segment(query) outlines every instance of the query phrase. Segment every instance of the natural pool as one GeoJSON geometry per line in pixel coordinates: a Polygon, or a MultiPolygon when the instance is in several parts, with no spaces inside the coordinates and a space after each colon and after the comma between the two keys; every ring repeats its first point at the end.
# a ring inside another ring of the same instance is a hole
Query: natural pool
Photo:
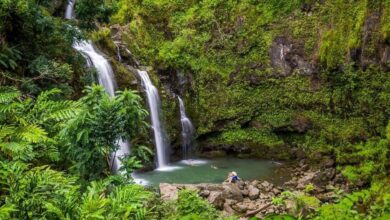
{"type": "Polygon", "coordinates": [[[140,173],[135,173],[134,177],[143,184],[154,186],[156,186],[160,183],[184,183],[188,184],[205,183],[222,183],[226,178],[229,172],[233,171],[237,172],[239,177],[244,180],[266,180],[278,185],[289,179],[289,172],[287,167],[280,163],[272,161],[251,159],[227,158],[217,158],[219,159],[201,160],[203,159],[190,160],[186,160],[170,164],[170,166],[166,169],[140,173]]]}

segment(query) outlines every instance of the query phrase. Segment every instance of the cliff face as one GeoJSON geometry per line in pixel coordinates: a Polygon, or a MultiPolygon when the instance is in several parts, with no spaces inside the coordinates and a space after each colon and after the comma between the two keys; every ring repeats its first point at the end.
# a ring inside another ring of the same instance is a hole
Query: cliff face
{"type": "Polygon", "coordinates": [[[174,93],[184,96],[187,110],[197,128],[199,147],[204,151],[222,149],[232,153],[270,157],[286,158],[291,156],[291,148],[295,153],[297,147],[313,155],[317,152],[335,155],[339,152],[353,149],[352,145],[375,136],[383,136],[389,117],[390,77],[389,73],[390,47],[389,33],[390,1],[318,1],[314,0],[304,1],[226,1],[218,0],[197,2],[165,1],[146,2],[130,1],[132,7],[125,7],[124,3],[120,3],[120,10],[113,18],[113,23],[122,25],[123,30],[120,41],[145,65],[152,66],[163,91],[167,120],[173,143],[178,143],[177,132],[180,127],[174,122],[178,120],[174,93]]]}

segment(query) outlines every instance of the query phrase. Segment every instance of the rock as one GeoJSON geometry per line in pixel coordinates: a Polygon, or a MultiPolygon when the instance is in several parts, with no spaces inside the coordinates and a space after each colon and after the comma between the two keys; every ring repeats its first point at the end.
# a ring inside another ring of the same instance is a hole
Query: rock
{"type": "Polygon", "coordinates": [[[242,190],[241,192],[244,197],[249,195],[249,191],[246,189],[242,190]]]}
{"type": "Polygon", "coordinates": [[[261,183],[262,187],[266,188],[270,186],[270,183],[266,181],[264,181],[261,183]]]}
{"type": "Polygon", "coordinates": [[[225,201],[222,195],[222,192],[215,191],[211,191],[209,196],[208,197],[208,201],[216,207],[216,208],[221,209],[222,209],[223,205],[224,205],[224,201],[225,201]]]}
{"type": "Polygon", "coordinates": [[[159,186],[161,197],[161,199],[166,200],[176,200],[178,197],[178,190],[177,186],[170,184],[164,183],[160,183],[159,186]]]}
{"type": "Polygon", "coordinates": [[[251,185],[256,186],[260,184],[260,181],[256,180],[253,181],[249,184],[247,185],[251,185]]]}
{"type": "Polygon", "coordinates": [[[302,189],[306,187],[306,185],[310,184],[315,176],[319,173],[317,172],[306,172],[303,177],[302,176],[299,180],[298,178],[297,185],[298,185],[297,188],[302,189]]]}
{"type": "Polygon", "coordinates": [[[226,157],[226,152],[221,150],[212,150],[214,151],[205,152],[203,156],[207,158],[217,158],[226,157]]]}
{"type": "Polygon", "coordinates": [[[306,164],[306,160],[304,159],[303,159],[299,161],[299,166],[302,167],[306,164]]]}
{"type": "Polygon", "coordinates": [[[232,206],[233,209],[239,213],[243,213],[247,211],[248,209],[248,208],[247,204],[241,202],[239,203],[238,203],[232,206]]]}
{"type": "Polygon", "coordinates": [[[233,215],[235,214],[235,210],[233,209],[229,203],[225,202],[223,206],[223,210],[229,215],[233,215]]]}
{"type": "Polygon", "coordinates": [[[319,186],[324,187],[327,183],[327,182],[331,180],[335,177],[336,171],[334,168],[330,168],[316,174],[312,180],[314,184],[319,186]]]}
{"type": "Polygon", "coordinates": [[[285,199],[285,206],[288,213],[292,213],[295,208],[296,204],[293,200],[291,200],[287,199],[286,201],[285,199]]]}
{"type": "Polygon", "coordinates": [[[333,192],[327,192],[329,193],[318,194],[316,197],[320,200],[322,201],[320,202],[330,202],[337,198],[337,195],[333,192]]]}
{"type": "Polygon", "coordinates": [[[336,161],[329,156],[325,156],[322,158],[321,165],[322,167],[329,168],[334,166],[335,162],[336,161]]]}
{"type": "Polygon", "coordinates": [[[230,206],[235,204],[238,202],[235,200],[229,199],[225,199],[225,203],[229,204],[230,206]]]}
{"type": "Polygon", "coordinates": [[[266,181],[263,181],[261,184],[263,190],[267,192],[270,192],[272,190],[273,186],[274,185],[266,181]]]}
{"type": "Polygon", "coordinates": [[[201,197],[205,197],[204,198],[209,196],[210,195],[210,191],[208,190],[203,190],[199,192],[199,194],[201,197]]]}
{"type": "Polygon", "coordinates": [[[275,212],[273,208],[271,208],[266,211],[267,214],[272,213],[274,213],[275,212]]]}
{"type": "Polygon", "coordinates": [[[245,182],[243,181],[238,181],[237,184],[239,188],[239,189],[243,190],[245,186],[245,182]]]}
{"type": "Polygon", "coordinates": [[[252,185],[249,185],[248,188],[249,194],[248,194],[250,199],[252,200],[256,200],[259,196],[260,190],[252,185]]]}
{"type": "Polygon", "coordinates": [[[275,195],[278,195],[282,192],[277,188],[273,188],[272,191],[275,195]]]}
{"type": "Polygon", "coordinates": [[[263,193],[260,193],[259,198],[263,200],[266,199],[270,198],[269,197],[269,196],[263,193]]]}
{"type": "Polygon", "coordinates": [[[335,183],[336,183],[340,184],[345,182],[346,181],[344,177],[341,173],[340,173],[336,175],[334,179],[335,183]]]}
{"type": "Polygon", "coordinates": [[[233,184],[223,184],[223,198],[226,199],[232,199],[238,201],[242,201],[243,199],[242,193],[241,192],[237,185],[233,184]]]}
{"type": "Polygon", "coordinates": [[[304,164],[301,168],[300,166],[300,171],[308,171],[310,167],[308,164],[304,164]]]}
{"type": "Polygon", "coordinates": [[[290,51],[292,49],[292,45],[284,38],[277,38],[273,43],[270,50],[269,54],[271,59],[271,63],[276,72],[283,76],[287,76],[291,74],[292,70],[292,69],[290,65],[286,60],[286,56],[290,51]]]}

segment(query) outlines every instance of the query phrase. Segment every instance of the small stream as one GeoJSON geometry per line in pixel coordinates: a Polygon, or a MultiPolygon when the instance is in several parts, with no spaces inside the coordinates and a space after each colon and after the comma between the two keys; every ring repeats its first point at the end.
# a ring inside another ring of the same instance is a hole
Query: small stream
{"type": "Polygon", "coordinates": [[[279,185],[283,183],[289,179],[290,173],[286,167],[279,163],[265,160],[249,159],[227,158],[216,158],[218,159],[202,160],[182,160],[182,161],[170,164],[171,170],[165,170],[163,171],[155,170],[148,172],[138,173],[134,174],[136,178],[140,178],[144,180],[143,184],[154,186],[158,186],[159,183],[176,183],[185,184],[208,183],[222,183],[226,178],[229,172],[233,171],[237,172],[239,177],[244,180],[266,180],[274,184],[279,185]]]}

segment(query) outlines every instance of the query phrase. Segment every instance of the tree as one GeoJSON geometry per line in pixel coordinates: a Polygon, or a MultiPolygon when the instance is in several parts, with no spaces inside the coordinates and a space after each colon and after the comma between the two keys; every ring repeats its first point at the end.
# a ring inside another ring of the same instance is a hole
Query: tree
{"type": "Polygon", "coordinates": [[[80,113],[74,118],[69,121],[60,133],[60,138],[65,147],[63,150],[68,160],[73,163],[73,171],[76,172],[86,179],[97,179],[103,174],[109,172],[110,165],[109,160],[110,155],[118,149],[118,140],[122,139],[126,139],[130,140],[145,129],[146,125],[144,119],[147,113],[141,106],[139,96],[130,91],[119,92],[115,98],[110,98],[101,86],[92,86],[85,89],[86,96],[79,100],[81,109],[80,113]]]}

